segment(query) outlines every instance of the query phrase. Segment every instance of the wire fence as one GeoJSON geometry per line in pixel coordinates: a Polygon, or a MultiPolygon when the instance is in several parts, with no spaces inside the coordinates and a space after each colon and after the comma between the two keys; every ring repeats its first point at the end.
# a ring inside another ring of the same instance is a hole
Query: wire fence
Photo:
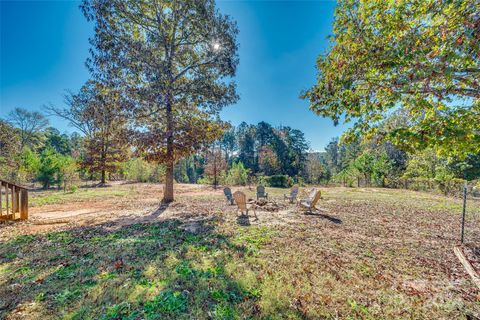
{"type": "Polygon", "coordinates": [[[463,187],[462,202],[462,211],[458,213],[461,220],[461,226],[459,238],[462,243],[473,245],[480,248],[480,195],[476,189],[468,185],[463,187]]]}

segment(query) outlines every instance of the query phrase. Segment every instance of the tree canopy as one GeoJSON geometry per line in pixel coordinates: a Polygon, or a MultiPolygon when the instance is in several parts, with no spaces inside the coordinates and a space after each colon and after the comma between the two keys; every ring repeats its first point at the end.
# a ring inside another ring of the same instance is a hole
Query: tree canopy
{"type": "Polygon", "coordinates": [[[354,121],[354,126],[345,134],[347,139],[364,134],[369,135],[375,134],[409,150],[416,150],[433,147],[443,155],[464,157],[470,153],[478,153],[480,149],[480,18],[477,1],[452,0],[448,1],[424,0],[391,1],[377,0],[367,1],[341,0],[337,5],[330,48],[317,60],[318,76],[317,84],[301,95],[310,102],[310,109],[320,116],[329,117],[336,123],[354,121]],[[378,126],[395,109],[404,109],[410,120],[408,125],[400,125],[387,130],[378,126]]]}

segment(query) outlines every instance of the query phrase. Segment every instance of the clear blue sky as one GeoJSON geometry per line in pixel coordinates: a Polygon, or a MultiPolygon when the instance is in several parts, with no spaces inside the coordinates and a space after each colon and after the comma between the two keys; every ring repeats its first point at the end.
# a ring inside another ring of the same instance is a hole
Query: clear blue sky
{"type": "MultiPolygon", "coordinates": [[[[218,5],[221,11],[230,15],[237,20],[239,28],[240,63],[236,80],[241,101],[222,110],[222,118],[236,125],[243,121],[249,123],[268,122],[275,126],[282,125],[304,130],[313,150],[322,150],[331,138],[341,134],[345,127],[334,127],[331,120],[318,117],[308,110],[308,103],[297,98],[302,90],[308,88],[316,81],[315,61],[319,53],[323,52],[328,44],[326,38],[331,32],[335,1],[219,1],[218,5]]],[[[78,7],[79,1],[0,1],[0,31],[1,35],[0,52],[0,117],[6,117],[13,108],[20,107],[40,111],[43,104],[51,103],[62,106],[65,90],[78,90],[89,76],[84,64],[89,48],[88,39],[92,34],[92,25],[86,21],[78,7]]],[[[62,131],[72,132],[64,121],[53,118],[51,124],[62,131]]]]}

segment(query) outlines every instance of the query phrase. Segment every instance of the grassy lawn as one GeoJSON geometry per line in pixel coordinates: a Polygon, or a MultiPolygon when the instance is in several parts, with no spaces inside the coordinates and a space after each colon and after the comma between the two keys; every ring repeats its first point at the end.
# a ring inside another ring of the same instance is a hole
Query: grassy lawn
{"type": "MultiPolygon", "coordinates": [[[[89,225],[73,222],[48,229],[34,229],[30,222],[4,225],[0,227],[4,234],[0,241],[0,319],[222,319],[253,318],[270,319],[473,319],[480,316],[480,294],[453,254],[452,247],[457,244],[459,223],[459,201],[434,195],[401,190],[324,188],[319,215],[302,215],[292,206],[281,212],[258,212],[259,220],[237,218],[234,208],[224,203],[221,191],[185,187],[178,190],[178,202],[156,212],[159,205],[144,199],[159,197],[160,186],[125,185],[101,189],[80,190],[76,193],[42,192],[32,195],[32,219],[45,208],[63,211],[71,207],[117,203],[122,200],[130,202],[115,214],[109,213],[110,220],[89,225]],[[125,223],[120,213],[126,210],[135,213],[143,204],[156,217],[146,222],[136,215],[125,223]]],[[[480,219],[473,219],[467,236],[471,243],[480,243],[480,219]]],[[[279,199],[285,189],[269,189],[270,196],[279,199]]],[[[473,203],[471,212],[480,213],[480,206],[473,203]]],[[[252,198],[254,191],[245,189],[252,198]]]]}
{"type": "Polygon", "coordinates": [[[42,190],[36,191],[30,193],[31,196],[29,205],[34,207],[52,204],[97,200],[114,197],[127,197],[128,193],[127,190],[109,187],[107,188],[81,188],[74,192],[58,190],[40,191],[42,190]]]}

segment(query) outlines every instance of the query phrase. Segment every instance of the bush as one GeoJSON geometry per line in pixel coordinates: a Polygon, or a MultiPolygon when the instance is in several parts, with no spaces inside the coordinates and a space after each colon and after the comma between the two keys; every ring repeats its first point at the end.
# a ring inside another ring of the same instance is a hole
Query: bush
{"type": "Polygon", "coordinates": [[[454,195],[461,194],[461,191],[465,182],[463,179],[456,178],[455,175],[446,168],[442,167],[443,168],[438,169],[435,176],[435,181],[441,191],[445,195],[450,195],[448,194],[454,195]]]}
{"type": "Polygon", "coordinates": [[[21,183],[26,183],[34,180],[35,177],[38,173],[40,166],[40,156],[27,148],[22,151],[22,153],[18,157],[18,163],[20,164],[17,173],[17,181],[21,183]]]}
{"type": "Polygon", "coordinates": [[[408,179],[408,189],[410,189],[416,191],[429,191],[433,190],[435,185],[435,181],[433,179],[420,177],[416,177],[414,178],[408,179]]]}
{"type": "Polygon", "coordinates": [[[213,179],[212,178],[208,176],[206,176],[199,178],[197,181],[198,184],[203,184],[208,185],[212,184],[213,179]]]}
{"type": "Polygon", "coordinates": [[[267,186],[271,187],[275,187],[286,188],[291,187],[293,184],[293,179],[287,175],[275,175],[271,176],[265,176],[259,177],[258,184],[267,186]]]}
{"type": "Polygon", "coordinates": [[[71,157],[67,156],[61,156],[59,160],[59,172],[57,182],[59,189],[63,185],[64,192],[66,192],[67,187],[71,188],[77,184],[80,180],[77,164],[75,160],[71,157]]]}
{"type": "Polygon", "coordinates": [[[473,184],[472,191],[474,196],[480,196],[480,180],[479,180],[475,183],[474,181],[473,184]]]}
{"type": "Polygon", "coordinates": [[[449,194],[455,196],[462,196],[463,192],[463,189],[465,184],[465,180],[459,178],[455,178],[451,180],[450,180],[445,190],[444,191],[445,194],[449,194]]]}
{"type": "Polygon", "coordinates": [[[305,183],[305,179],[302,176],[298,175],[293,179],[293,182],[291,183],[298,185],[300,187],[302,187],[306,185],[305,183]]]}
{"type": "Polygon", "coordinates": [[[357,178],[358,176],[358,172],[353,166],[349,166],[336,174],[333,178],[334,181],[342,184],[344,187],[348,186],[349,187],[353,187],[354,183],[354,182],[358,182],[357,178]]]}
{"type": "Polygon", "coordinates": [[[232,167],[228,171],[225,181],[227,184],[232,185],[245,185],[248,183],[248,179],[249,169],[246,169],[242,162],[236,162],[238,163],[233,163],[232,167]]]}
{"type": "Polygon", "coordinates": [[[126,179],[131,181],[140,182],[162,182],[160,178],[164,175],[165,169],[163,166],[157,164],[153,164],[146,161],[140,158],[135,158],[126,162],[124,168],[124,174],[126,179]]]}
{"type": "Polygon", "coordinates": [[[260,175],[258,176],[253,178],[253,183],[257,185],[265,186],[269,186],[269,180],[268,182],[269,176],[260,175]]]}
{"type": "Polygon", "coordinates": [[[60,183],[59,174],[60,174],[61,158],[62,156],[56,152],[53,148],[47,148],[41,153],[37,176],[37,180],[42,183],[43,188],[46,189],[55,184],[60,183]]]}

